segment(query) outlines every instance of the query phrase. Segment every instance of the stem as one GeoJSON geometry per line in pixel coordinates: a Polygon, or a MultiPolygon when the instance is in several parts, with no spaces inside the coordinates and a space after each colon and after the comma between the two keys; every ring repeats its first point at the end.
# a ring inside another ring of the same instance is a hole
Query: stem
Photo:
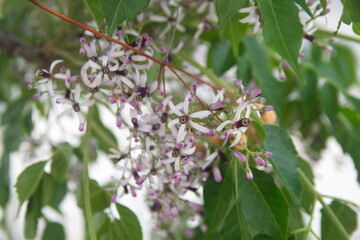
{"type": "Polygon", "coordinates": [[[93,219],[91,207],[90,196],[90,186],[89,171],[88,167],[89,163],[89,156],[90,140],[90,136],[91,122],[90,124],[92,109],[90,106],[89,111],[87,116],[88,126],[84,135],[82,143],[83,151],[83,192],[85,212],[86,224],[87,225],[90,237],[91,240],[96,240],[96,236],[93,219]]]}
{"type": "Polygon", "coordinates": [[[300,177],[303,181],[312,191],[315,195],[317,200],[322,204],[324,210],[328,215],[331,220],[334,224],[340,231],[338,232],[342,235],[341,239],[350,239],[350,237],[344,227],[339,220],[336,215],[333,211],[326,203],[323,199],[322,195],[317,192],[310,181],[306,176],[301,169],[298,169],[298,172],[300,177]]]}
{"type": "Polygon", "coordinates": [[[234,95],[236,94],[231,90],[227,84],[226,84],[220,79],[210,70],[203,66],[197,62],[191,57],[188,55],[180,53],[177,53],[178,56],[184,60],[188,62],[193,66],[199,70],[205,75],[215,84],[225,89],[230,93],[234,95]]]}
{"type": "Polygon", "coordinates": [[[360,43],[360,38],[358,38],[350,36],[343,34],[339,34],[339,33],[335,35],[334,36],[334,32],[333,32],[326,30],[321,29],[321,30],[316,31],[320,33],[326,34],[337,37],[347,40],[355,42],[360,43]]]}
{"type": "Polygon", "coordinates": [[[353,202],[343,199],[335,197],[322,194],[323,199],[324,198],[329,198],[340,202],[344,202],[343,203],[351,205],[359,209],[360,209],[360,205],[357,204],[353,202]]]}
{"type": "Polygon", "coordinates": [[[48,7],[36,0],[28,0],[32,3],[42,9],[66,21],[92,33],[99,37],[101,37],[118,44],[128,49],[133,51],[138,54],[143,56],[161,65],[161,66],[165,66],[172,70],[177,70],[187,75],[188,76],[201,82],[216,90],[220,90],[221,88],[213,85],[207,82],[199,77],[184,70],[168,62],[163,61],[149,55],[135,48],[130,46],[127,44],[115,39],[108,36],[82,24],[56,11],[48,7]]]}

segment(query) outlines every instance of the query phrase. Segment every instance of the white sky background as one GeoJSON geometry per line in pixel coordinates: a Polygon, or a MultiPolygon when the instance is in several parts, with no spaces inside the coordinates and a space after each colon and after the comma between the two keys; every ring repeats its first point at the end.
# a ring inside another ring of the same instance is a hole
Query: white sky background
{"type": "MultiPolygon", "coordinates": [[[[321,160],[317,163],[312,165],[315,175],[316,188],[320,193],[345,199],[360,204],[360,190],[359,185],[356,180],[357,174],[352,159],[348,156],[344,155],[338,143],[333,139],[329,139],[327,143],[327,148],[321,155],[321,160]]],[[[76,240],[83,239],[83,231],[84,223],[81,211],[77,207],[74,195],[68,195],[61,206],[64,216],[60,216],[50,209],[46,209],[45,212],[51,219],[65,224],[66,230],[66,234],[70,240],[76,240]]],[[[77,119],[68,118],[63,121],[56,121],[56,115],[64,109],[60,106],[56,106],[55,114],[51,115],[53,121],[49,125],[43,124],[38,124],[37,127],[39,135],[43,134],[49,131],[52,136],[54,141],[65,131],[72,134],[66,134],[66,139],[70,142],[74,142],[72,135],[79,135],[77,127],[77,119]],[[76,123],[73,125],[73,119],[76,123]]],[[[154,224],[147,208],[139,194],[137,198],[134,198],[129,195],[121,199],[120,202],[127,206],[137,214],[141,223],[145,240],[150,240],[150,234],[151,228],[154,224]]],[[[101,158],[97,163],[91,166],[90,171],[91,178],[96,179],[101,185],[109,181],[111,176],[116,176],[118,172],[114,168],[112,163],[104,158],[101,158]]],[[[19,217],[16,217],[18,204],[15,191],[10,204],[10,208],[6,216],[11,223],[12,230],[17,239],[23,239],[23,230],[24,208],[20,212],[19,217]]],[[[333,0],[329,7],[332,11],[327,17],[327,19],[321,19],[320,25],[334,32],[342,11],[342,6],[339,0],[333,0]]],[[[21,152],[12,155],[11,170],[11,176],[12,186],[14,185],[17,177],[25,167],[32,163],[28,161],[21,161],[25,158],[24,147],[21,152]]],[[[39,157],[35,160],[43,160],[48,159],[51,155],[50,150],[45,148],[39,153],[39,157]]],[[[343,24],[339,32],[351,36],[359,37],[352,33],[351,27],[343,24]]],[[[320,232],[319,222],[321,217],[318,212],[313,226],[316,232],[320,232]]],[[[114,126],[113,117],[104,119],[108,126],[114,126]]],[[[294,141],[301,154],[301,143],[296,138],[294,141]]],[[[358,232],[352,236],[354,240],[360,239],[360,231],[358,227],[358,232]]],[[[359,60],[360,59],[359,48],[359,44],[354,45],[359,60]]],[[[45,223],[41,223],[39,230],[43,229],[45,223]]],[[[0,218],[4,217],[4,213],[0,211],[0,218]]],[[[0,240],[4,238],[0,231],[0,240]]]]}

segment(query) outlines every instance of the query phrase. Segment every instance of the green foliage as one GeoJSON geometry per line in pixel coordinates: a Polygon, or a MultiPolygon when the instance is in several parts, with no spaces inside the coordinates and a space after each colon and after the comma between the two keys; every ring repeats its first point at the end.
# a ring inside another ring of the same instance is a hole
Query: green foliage
{"type": "Polygon", "coordinates": [[[354,232],[357,226],[357,215],[355,211],[347,205],[337,201],[333,201],[329,206],[335,215],[337,219],[335,219],[331,216],[329,216],[329,213],[323,209],[321,210],[322,214],[321,225],[321,235],[323,240],[335,240],[342,239],[343,235],[339,227],[339,222],[342,226],[340,227],[344,227],[349,236],[354,232]]]}
{"type": "Polygon", "coordinates": [[[303,27],[300,22],[298,14],[298,10],[292,1],[284,0],[259,0],[259,7],[261,12],[261,16],[265,23],[263,29],[263,34],[265,39],[270,45],[274,47],[279,54],[286,59],[292,68],[299,74],[298,60],[299,51],[302,43],[303,35],[303,27]]]}
{"type": "Polygon", "coordinates": [[[209,178],[206,182],[204,189],[204,208],[205,210],[204,221],[210,229],[217,231],[223,226],[227,216],[231,210],[234,203],[233,198],[234,200],[233,182],[234,184],[233,175],[230,167],[225,167],[222,173],[224,180],[217,184],[213,178],[209,178]]]}
{"type": "Polygon", "coordinates": [[[253,169],[252,170],[254,177],[252,181],[247,181],[245,171],[242,167],[238,167],[238,173],[237,184],[238,198],[241,204],[241,207],[245,217],[250,224],[256,229],[262,233],[268,235],[274,239],[280,239],[278,240],[286,239],[288,225],[289,209],[288,204],[283,194],[277,186],[275,185],[274,180],[271,176],[263,172],[253,169]]]}
{"type": "Polygon", "coordinates": [[[108,23],[108,35],[111,36],[115,29],[122,24],[125,20],[131,20],[143,11],[149,4],[150,0],[101,0],[102,8],[106,19],[108,23]]]}
{"type": "Polygon", "coordinates": [[[255,38],[247,36],[244,40],[245,47],[249,56],[250,63],[252,67],[254,76],[256,77],[258,83],[262,89],[263,95],[265,97],[268,99],[268,103],[273,105],[277,113],[281,116],[283,109],[284,93],[281,87],[279,82],[273,77],[269,67],[269,63],[267,57],[263,48],[258,42],[255,38]]]}
{"type": "Polygon", "coordinates": [[[51,166],[51,173],[57,181],[62,182],[63,182],[67,179],[68,171],[68,170],[73,152],[72,148],[69,144],[65,143],[64,144],[59,146],[57,150],[55,150],[53,156],[51,166]]]}
{"type": "Polygon", "coordinates": [[[21,205],[25,202],[24,201],[28,200],[34,192],[39,184],[43,174],[43,170],[47,162],[48,161],[41,161],[31,165],[22,172],[19,176],[15,185],[18,196],[19,201],[21,205]]]}
{"type": "Polygon", "coordinates": [[[227,41],[221,41],[214,43],[213,42],[213,46],[210,50],[208,56],[208,64],[207,64],[210,69],[211,67],[213,71],[217,76],[221,76],[234,65],[235,65],[236,61],[235,57],[233,55],[232,47],[230,43],[227,41]]]}
{"type": "Polygon", "coordinates": [[[65,232],[63,227],[61,224],[54,222],[47,222],[46,225],[46,227],[44,231],[43,238],[45,240],[61,240],[65,239],[65,232]]]}
{"type": "Polygon", "coordinates": [[[83,0],[83,1],[85,5],[88,9],[94,19],[99,26],[102,24],[104,17],[104,13],[102,7],[102,1],[100,0],[83,0]]]}
{"type": "MultiPolygon", "coordinates": [[[[91,208],[93,212],[101,211],[110,206],[110,201],[111,195],[102,187],[94,180],[90,180],[90,196],[91,208]]],[[[83,188],[82,186],[82,190],[78,192],[78,199],[77,197],[78,205],[79,207],[84,208],[84,203],[83,188]]]]}
{"type": "Polygon", "coordinates": [[[247,1],[243,0],[217,0],[216,3],[216,7],[217,13],[219,20],[219,30],[220,36],[225,36],[228,23],[231,19],[239,10],[244,4],[247,1]]]}
{"type": "Polygon", "coordinates": [[[342,15],[342,21],[347,24],[349,24],[353,22],[360,22],[360,2],[356,0],[344,0],[343,3],[344,7],[342,15]]]}
{"type": "Polygon", "coordinates": [[[295,148],[292,143],[291,139],[286,132],[282,129],[278,127],[271,125],[263,125],[267,136],[263,144],[265,148],[269,151],[273,153],[273,155],[270,160],[273,165],[275,172],[282,182],[287,188],[296,204],[300,206],[301,185],[297,173],[298,161],[295,148]]]}

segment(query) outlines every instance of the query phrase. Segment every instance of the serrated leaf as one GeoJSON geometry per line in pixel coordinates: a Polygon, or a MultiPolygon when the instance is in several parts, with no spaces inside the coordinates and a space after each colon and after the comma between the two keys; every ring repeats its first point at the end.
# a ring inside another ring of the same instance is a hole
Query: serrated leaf
{"type": "MultiPolygon", "coordinates": [[[[356,230],[357,226],[357,216],[356,212],[346,205],[337,201],[333,201],[329,206],[331,210],[332,210],[346,232],[350,236],[356,230]]],[[[343,239],[344,234],[341,234],[340,226],[334,220],[334,219],[329,216],[328,212],[322,209],[321,230],[321,236],[323,240],[336,240],[343,239]]]]}
{"type": "Polygon", "coordinates": [[[44,231],[43,240],[61,240],[66,239],[65,234],[64,228],[61,224],[53,222],[47,222],[46,225],[46,227],[44,231]]]}
{"type": "Polygon", "coordinates": [[[139,14],[145,9],[146,9],[149,4],[150,0],[101,0],[102,6],[104,13],[106,19],[108,23],[108,35],[111,36],[115,29],[126,20],[131,20],[139,14]]]}
{"type": "Polygon", "coordinates": [[[40,161],[27,167],[19,176],[15,185],[20,205],[25,201],[30,198],[31,195],[33,194],[37,187],[41,179],[43,174],[43,170],[47,162],[48,161],[40,161]]]}
{"type": "MultiPolygon", "coordinates": [[[[91,180],[90,183],[90,196],[91,208],[92,212],[94,212],[101,211],[110,206],[110,201],[111,197],[109,192],[105,191],[95,180],[91,180]]],[[[81,189],[78,193],[78,197],[77,202],[79,207],[83,209],[84,204],[83,193],[83,185],[82,185],[81,189]]]]}
{"type": "Polygon", "coordinates": [[[272,238],[278,240],[282,240],[286,239],[286,236],[288,224],[289,210],[288,204],[283,194],[277,186],[275,185],[274,180],[270,175],[256,169],[252,169],[254,180],[247,180],[245,170],[242,166],[238,166],[238,182],[237,186],[238,190],[238,198],[241,204],[242,210],[247,221],[262,234],[268,235],[272,238]]]}
{"type": "Polygon", "coordinates": [[[254,74],[258,83],[262,89],[263,96],[268,99],[268,103],[274,106],[274,110],[276,111],[278,115],[282,115],[283,108],[283,104],[285,97],[283,89],[281,87],[279,82],[273,77],[269,67],[269,63],[265,52],[259,42],[254,38],[248,36],[244,38],[245,47],[250,58],[250,62],[252,66],[254,74]]]}
{"type": "Polygon", "coordinates": [[[98,25],[99,26],[101,25],[105,17],[102,8],[101,0],[83,0],[84,3],[87,8],[94,19],[98,25]]]}
{"type": "Polygon", "coordinates": [[[352,22],[360,22],[360,1],[356,0],[344,0],[343,3],[344,6],[342,16],[342,22],[349,25],[352,22]]]}
{"type": "Polygon", "coordinates": [[[263,144],[266,150],[270,151],[274,155],[270,158],[270,162],[272,163],[274,171],[281,180],[283,184],[288,190],[294,202],[299,206],[301,205],[301,185],[299,180],[297,171],[298,161],[296,154],[296,151],[291,139],[288,135],[285,130],[273,125],[263,125],[267,136],[263,144]]]}
{"type": "Polygon", "coordinates": [[[218,0],[214,3],[216,4],[216,9],[219,20],[219,30],[220,36],[224,36],[225,34],[225,30],[228,22],[240,9],[244,4],[247,0],[218,0]]]}
{"type": "Polygon", "coordinates": [[[41,201],[41,195],[37,194],[34,195],[30,197],[25,214],[25,223],[24,234],[26,239],[34,239],[36,235],[38,223],[38,220],[41,215],[41,206],[42,208],[41,201]]]}
{"type": "Polygon", "coordinates": [[[116,203],[116,207],[120,216],[120,221],[118,221],[119,230],[121,230],[121,233],[117,239],[127,239],[138,240],[142,240],[142,230],[139,222],[136,215],[128,208],[123,205],[116,203]]]}
{"type": "Polygon", "coordinates": [[[268,43],[275,48],[278,53],[287,60],[291,67],[299,74],[298,57],[303,38],[303,28],[300,22],[297,8],[292,1],[286,0],[260,0],[259,5],[261,16],[265,23],[263,27],[263,36],[268,43]]]}
{"type": "Polygon", "coordinates": [[[336,118],[339,108],[338,103],[337,92],[335,88],[328,83],[325,83],[322,88],[320,92],[321,98],[321,104],[324,111],[329,119],[334,126],[336,119],[336,118]]]}
{"type": "Polygon", "coordinates": [[[231,210],[227,216],[225,220],[224,224],[221,230],[221,235],[223,239],[228,240],[253,240],[252,235],[250,231],[249,226],[241,209],[240,202],[236,201],[235,205],[231,210]]]}
{"type": "Polygon", "coordinates": [[[204,189],[204,211],[205,209],[204,221],[210,231],[216,231],[220,230],[224,222],[227,215],[231,209],[234,204],[233,197],[234,197],[233,188],[234,181],[232,175],[231,168],[227,166],[222,172],[223,180],[218,183],[212,178],[208,178],[205,184],[204,189]]]}
{"type": "Polygon", "coordinates": [[[66,180],[68,174],[68,170],[73,153],[72,148],[69,144],[65,143],[65,144],[60,145],[57,150],[55,150],[52,158],[51,169],[51,173],[52,175],[57,181],[62,182],[66,180]]]}
{"type": "Polygon", "coordinates": [[[304,0],[294,0],[298,5],[302,7],[305,12],[312,18],[314,18],[314,17],[311,11],[306,3],[306,1],[304,0]]]}

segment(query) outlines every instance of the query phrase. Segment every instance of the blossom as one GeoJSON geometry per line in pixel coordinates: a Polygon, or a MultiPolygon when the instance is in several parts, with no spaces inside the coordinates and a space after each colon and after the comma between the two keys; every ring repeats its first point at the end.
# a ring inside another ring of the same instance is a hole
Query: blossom
{"type": "Polygon", "coordinates": [[[180,127],[177,136],[177,142],[178,142],[182,141],[185,137],[186,133],[186,127],[188,124],[193,128],[201,132],[205,133],[209,133],[210,129],[199,124],[191,120],[195,118],[199,119],[203,119],[211,114],[211,112],[206,110],[195,112],[189,114],[189,105],[191,98],[191,93],[189,92],[185,97],[184,101],[182,104],[182,112],[176,107],[175,106],[172,101],[168,102],[171,109],[179,118],[171,120],[168,124],[169,129],[170,128],[172,127],[176,124],[180,124],[180,127]]]}
{"type": "Polygon", "coordinates": [[[255,24],[254,29],[254,33],[256,33],[259,31],[261,23],[261,19],[259,14],[259,10],[257,6],[253,5],[255,6],[253,6],[242,8],[239,11],[239,13],[249,13],[249,15],[244,18],[240,19],[239,22],[244,23],[246,23],[255,24]]]}
{"type": "Polygon", "coordinates": [[[36,85],[42,84],[43,83],[47,83],[47,89],[48,93],[52,96],[55,96],[55,94],[53,86],[53,79],[58,77],[60,75],[56,74],[53,74],[53,71],[56,65],[64,61],[62,60],[55,60],[51,63],[50,67],[49,71],[48,71],[44,69],[39,69],[36,73],[37,76],[43,77],[43,78],[37,81],[36,85]]]}

